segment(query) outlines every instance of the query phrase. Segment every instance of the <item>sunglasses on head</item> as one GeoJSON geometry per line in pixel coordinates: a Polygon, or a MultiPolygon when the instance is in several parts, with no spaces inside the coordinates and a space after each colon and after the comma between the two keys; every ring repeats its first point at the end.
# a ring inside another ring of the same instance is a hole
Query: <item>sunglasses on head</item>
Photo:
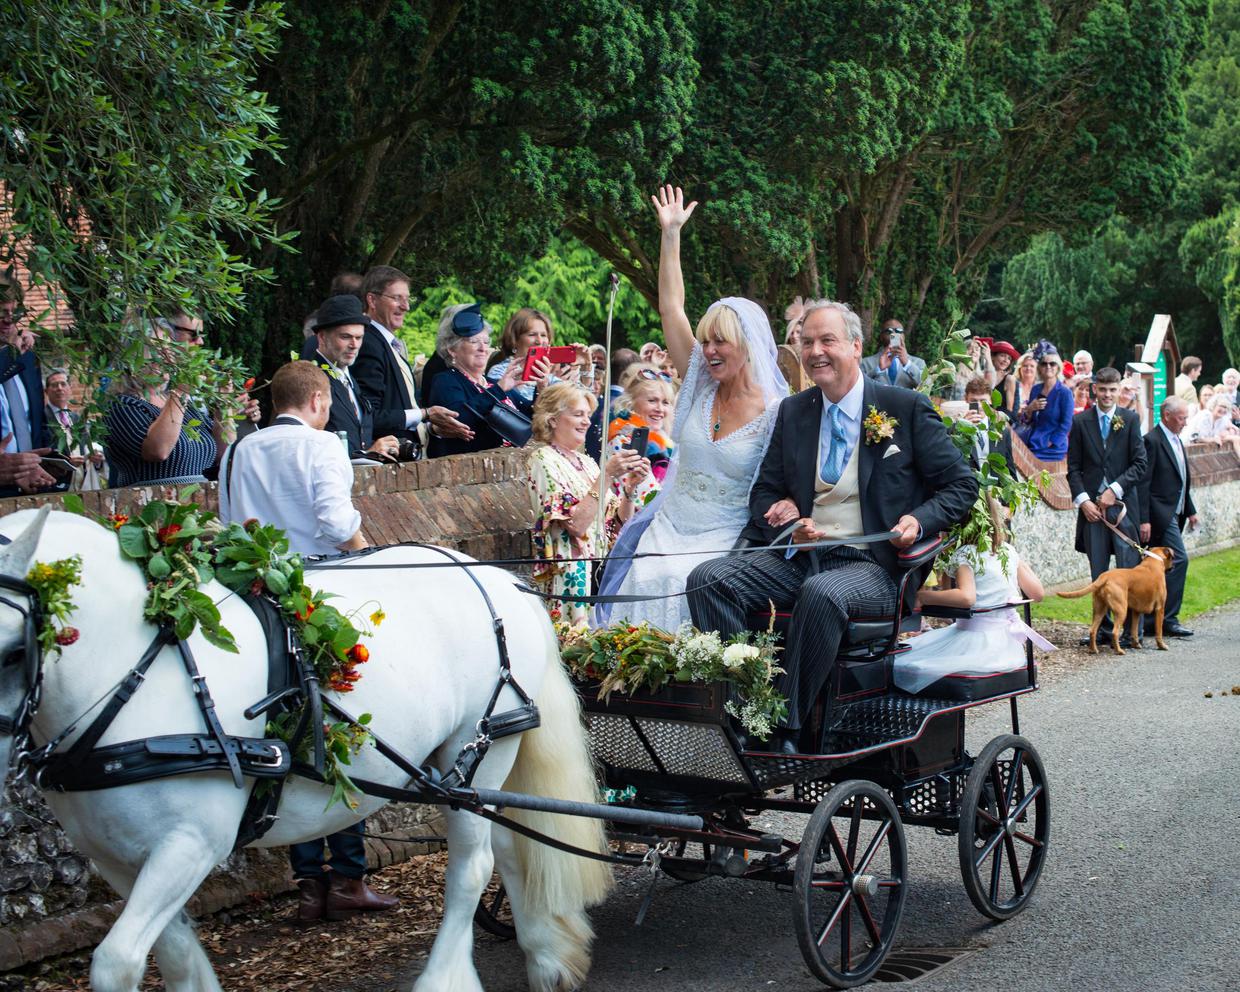
{"type": "Polygon", "coordinates": [[[660,370],[646,369],[642,369],[638,371],[637,376],[642,379],[651,381],[660,380],[670,382],[674,380],[671,374],[660,370]]]}

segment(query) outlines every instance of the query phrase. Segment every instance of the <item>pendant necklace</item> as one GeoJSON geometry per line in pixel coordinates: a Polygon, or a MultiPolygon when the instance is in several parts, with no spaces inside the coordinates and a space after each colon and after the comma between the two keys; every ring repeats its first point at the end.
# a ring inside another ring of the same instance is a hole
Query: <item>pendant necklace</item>
{"type": "Polygon", "coordinates": [[[722,420],[725,414],[724,405],[722,398],[717,389],[715,397],[716,418],[713,425],[712,437],[717,440],[722,427],[722,420]]]}

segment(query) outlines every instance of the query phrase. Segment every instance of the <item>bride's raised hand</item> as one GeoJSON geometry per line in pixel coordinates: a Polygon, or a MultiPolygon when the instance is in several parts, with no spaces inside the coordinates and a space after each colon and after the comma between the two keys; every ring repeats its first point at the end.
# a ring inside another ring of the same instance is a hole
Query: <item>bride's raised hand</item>
{"type": "Polygon", "coordinates": [[[668,184],[661,188],[651,197],[661,229],[665,231],[678,230],[688,221],[697,205],[697,201],[691,201],[686,207],[682,189],[668,184]]]}

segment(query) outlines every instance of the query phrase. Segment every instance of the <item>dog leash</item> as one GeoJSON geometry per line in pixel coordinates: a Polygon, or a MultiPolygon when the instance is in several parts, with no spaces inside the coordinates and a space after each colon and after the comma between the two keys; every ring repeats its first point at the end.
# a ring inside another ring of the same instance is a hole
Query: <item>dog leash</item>
{"type": "Polygon", "coordinates": [[[1112,524],[1106,514],[1106,510],[1102,507],[1102,521],[1121,541],[1144,557],[1162,560],[1159,556],[1132,539],[1118,527],[1126,519],[1127,505],[1121,501],[1117,503],[1120,508],[1116,523],[1112,524]]]}

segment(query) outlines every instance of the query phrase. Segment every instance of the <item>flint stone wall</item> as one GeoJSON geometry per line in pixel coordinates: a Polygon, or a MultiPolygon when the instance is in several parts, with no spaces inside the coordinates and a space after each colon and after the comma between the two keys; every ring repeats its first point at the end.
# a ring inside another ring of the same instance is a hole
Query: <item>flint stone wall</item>
{"type": "MultiPolygon", "coordinates": [[[[1187,446],[1194,500],[1202,524],[1195,532],[1185,535],[1185,545],[1191,557],[1240,544],[1240,460],[1230,447],[1220,450],[1215,444],[1187,446]]],[[[1050,587],[1072,586],[1090,580],[1086,557],[1074,550],[1076,512],[1069,496],[1066,501],[1067,511],[1060,511],[1046,498],[1031,510],[1022,512],[1013,525],[1014,542],[1021,554],[1050,587]]],[[[1048,491],[1054,494],[1067,493],[1067,481],[1054,478],[1048,491]]]]}
{"type": "MultiPolygon", "coordinates": [[[[419,540],[457,548],[479,559],[526,557],[533,511],[526,488],[522,453],[511,449],[395,466],[370,466],[357,471],[353,495],[364,516],[366,537],[374,544],[419,540]]],[[[56,826],[46,806],[32,789],[9,787],[0,816],[0,973],[48,956],[93,945],[103,937],[121,907],[118,900],[56,826]]],[[[1197,445],[1189,449],[1196,503],[1204,523],[1187,541],[1191,553],[1240,544],[1240,461],[1233,452],[1197,445]]],[[[283,850],[247,850],[234,855],[207,878],[189,907],[191,914],[214,912],[292,887],[283,850]]],[[[1083,557],[1072,550],[1075,515],[1043,503],[1018,520],[1014,529],[1017,545],[1050,586],[1074,582],[1089,574],[1083,557]]],[[[433,808],[395,804],[367,821],[372,832],[402,835],[442,833],[433,808]]],[[[88,511],[98,513],[131,512],[153,499],[176,496],[169,488],[140,487],[84,494],[88,511]]],[[[380,840],[367,840],[371,865],[385,865],[439,847],[425,842],[406,845],[380,840]]],[[[37,496],[0,500],[0,517],[21,508],[61,502],[58,496],[37,496]]],[[[214,510],[218,502],[215,486],[207,485],[193,498],[214,510]]],[[[1054,479],[1058,491],[1067,485],[1054,479]]]]}

